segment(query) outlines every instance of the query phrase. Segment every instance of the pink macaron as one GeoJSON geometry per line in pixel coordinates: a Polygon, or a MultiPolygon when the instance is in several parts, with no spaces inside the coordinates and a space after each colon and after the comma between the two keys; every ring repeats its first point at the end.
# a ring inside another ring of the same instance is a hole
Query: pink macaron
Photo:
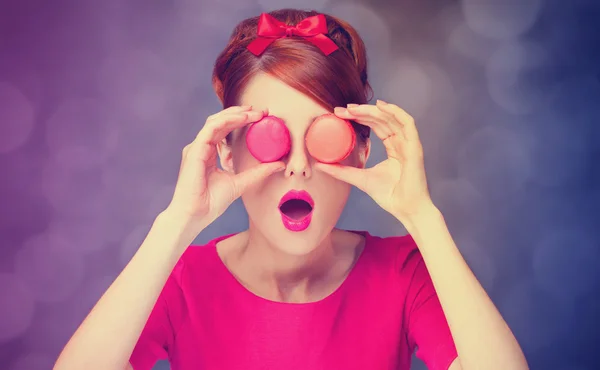
{"type": "Polygon", "coordinates": [[[260,120],[251,124],[246,133],[246,143],[249,151],[256,159],[263,163],[276,161],[280,159],[289,152],[291,145],[291,140],[289,132],[282,120],[273,116],[265,116],[260,120]]]}
{"type": "Polygon", "coordinates": [[[335,163],[340,162],[347,158],[354,148],[356,140],[355,132],[350,122],[338,117],[333,114],[326,114],[317,118],[311,125],[305,138],[307,149],[312,156],[319,161],[325,163],[335,163]]]}

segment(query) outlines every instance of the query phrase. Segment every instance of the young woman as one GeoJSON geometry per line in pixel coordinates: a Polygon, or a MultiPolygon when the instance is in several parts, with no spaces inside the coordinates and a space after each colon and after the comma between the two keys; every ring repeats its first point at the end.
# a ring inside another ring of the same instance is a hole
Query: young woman
{"type": "Polygon", "coordinates": [[[225,109],[209,117],[195,139],[184,148],[179,177],[171,204],[158,216],[139,250],[73,335],[56,362],[55,369],[150,369],[158,359],[168,359],[173,370],[202,369],[409,369],[413,350],[432,369],[491,369],[514,370],[527,369],[527,363],[514,336],[462,258],[427,190],[422,148],[413,118],[398,106],[380,101],[371,106],[364,44],[355,30],[344,21],[327,15],[287,9],[244,20],[235,29],[228,44],[216,61],[212,84],[225,109]],[[406,227],[410,235],[382,238],[360,230],[342,230],[335,227],[353,186],[361,189],[406,227]],[[249,216],[249,228],[243,232],[222,236],[202,246],[189,246],[200,232],[224,212],[240,196],[249,216]],[[346,154],[332,161],[324,153],[344,146],[346,130],[336,131],[322,122],[349,122],[353,139],[346,154]],[[384,143],[388,158],[372,168],[364,168],[370,152],[370,130],[384,143]],[[267,156],[282,149],[277,156],[267,156]]]}

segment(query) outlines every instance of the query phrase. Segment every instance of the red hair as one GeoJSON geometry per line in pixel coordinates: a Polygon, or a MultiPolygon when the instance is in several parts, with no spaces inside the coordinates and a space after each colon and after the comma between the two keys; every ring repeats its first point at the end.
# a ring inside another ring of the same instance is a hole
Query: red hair
{"type": "MultiPolygon", "coordinates": [[[[259,73],[266,73],[277,78],[286,84],[310,97],[319,104],[330,111],[337,106],[345,106],[349,103],[362,104],[367,103],[372,97],[372,90],[367,79],[367,63],[365,45],[355,29],[346,22],[330,15],[323,14],[327,20],[328,35],[340,48],[326,57],[317,46],[298,38],[284,38],[276,40],[258,57],[245,48],[256,36],[259,16],[243,20],[235,27],[225,48],[218,56],[214,67],[212,79],[213,87],[224,108],[239,104],[241,94],[252,77],[259,73]]],[[[289,25],[295,25],[307,17],[322,14],[315,11],[304,11],[293,9],[283,9],[270,12],[273,17],[289,25]]],[[[352,121],[359,140],[364,143],[369,136],[370,128],[352,121]]]]}

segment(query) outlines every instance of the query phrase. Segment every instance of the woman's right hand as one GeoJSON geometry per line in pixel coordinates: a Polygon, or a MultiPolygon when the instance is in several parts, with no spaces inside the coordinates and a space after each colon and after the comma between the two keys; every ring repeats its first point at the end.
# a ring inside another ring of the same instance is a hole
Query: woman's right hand
{"type": "Polygon", "coordinates": [[[259,182],[274,173],[284,169],[286,165],[282,162],[263,163],[243,172],[235,174],[220,169],[217,165],[217,144],[225,139],[228,134],[234,130],[261,119],[267,112],[253,110],[249,107],[233,106],[210,116],[194,140],[183,149],[181,165],[177,182],[172,200],[164,212],[181,219],[185,224],[194,228],[198,233],[222,214],[249,187],[259,182]]]}

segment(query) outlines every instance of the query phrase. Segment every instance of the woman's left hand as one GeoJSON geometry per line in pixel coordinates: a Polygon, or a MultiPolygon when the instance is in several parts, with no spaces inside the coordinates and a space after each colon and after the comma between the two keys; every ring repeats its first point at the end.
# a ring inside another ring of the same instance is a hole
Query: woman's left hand
{"type": "Polygon", "coordinates": [[[340,180],[355,186],[370,196],[377,204],[400,220],[404,224],[409,221],[411,216],[415,215],[422,210],[433,205],[429,193],[424,166],[423,150],[413,117],[396,105],[383,102],[378,100],[376,105],[365,104],[361,105],[349,104],[347,108],[339,107],[333,112],[340,118],[351,120],[370,127],[375,135],[382,140],[387,154],[387,158],[373,167],[364,169],[336,164],[315,163],[316,168],[340,180]]]}

